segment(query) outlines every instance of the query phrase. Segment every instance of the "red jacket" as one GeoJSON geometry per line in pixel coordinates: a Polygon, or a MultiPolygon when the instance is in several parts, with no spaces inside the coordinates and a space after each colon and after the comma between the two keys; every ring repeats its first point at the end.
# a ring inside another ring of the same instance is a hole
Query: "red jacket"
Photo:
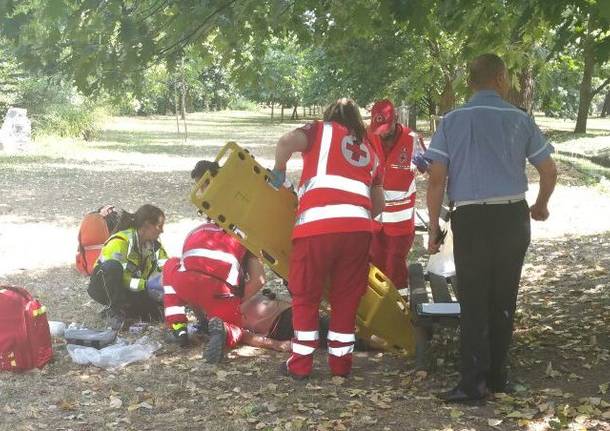
{"type": "Polygon", "coordinates": [[[369,138],[381,159],[384,179],[383,183],[385,199],[385,206],[383,212],[375,220],[374,229],[379,230],[383,229],[386,234],[393,236],[406,235],[414,232],[414,211],[416,194],[415,179],[415,167],[412,163],[413,156],[426,150],[418,134],[402,124],[397,123],[397,135],[392,147],[388,150],[385,149],[379,136],[369,133],[369,138]]]}
{"type": "Polygon", "coordinates": [[[342,232],[371,231],[371,211],[370,187],[377,173],[379,164],[378,157],[368,141],[358,143],[345,127],[337,123],[316,121],[304,127],[311,145],[303,154],[303,170],[299,186],[299,203],[293,238],[305,237],[328,233],[342,232]]]}
{"type": "Polygon", "coordinates": [[[184,243],[181,261],[181,270],[201,272],[223,281],[232,286],[239,286],[243,273],[241,265],[247,251],[244,246],[240,244],[238,240],[225,233],[221,228],[212,223],[205,223],[189,233],[184,243]]]}

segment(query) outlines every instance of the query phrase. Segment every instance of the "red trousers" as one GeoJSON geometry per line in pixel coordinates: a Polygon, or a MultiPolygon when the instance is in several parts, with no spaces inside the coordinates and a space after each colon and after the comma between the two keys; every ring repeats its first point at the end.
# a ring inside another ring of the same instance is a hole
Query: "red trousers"
{"type": "Polygon", "coordinates": [[[371,245],[371,263],[384,273],[394,284],[394,285],[404,297],[408,286],[408,280],[407,257],[414,239],[414,233],[406,235],[395,236],[387,235],[383,230],[373,233],[371,245]]]}
{"type": "Polygon", "coordinates": [[[330,323],[328,337],[328,361],[332,375],[348,375],[352,366],[352,355],[355,339],[355,317],[360,300],[367,288],[369,251],[371,234],[367,232],[348,232],[327,234],[294,239],[291,257],[288,287],[292,296],[294,337],[292,344],[292,353],[287,362],[288,369],[291,374],[301,376],[310,375],[313,364],[313,354],[318,344],[318,328],[319,308],[325,286],[329,284],[328,298],[331,306],[330,323]]]}
{"type": "Polygon", "coordinates": [[[164,303],[166,324],[170,327],[176,323],[186,323],[185,306],[205,312],[208,318],[217,317],[223,320],[227,334],[227,343],[228,348],[234,348],[243,337],[242,318],[240,309],[241,299],[233,294],[228,286],[223,282],[202,273],[191,271],[181,271],[181,263],[179,258],[171,258],[165,264],[163,269],[164,303]]]}

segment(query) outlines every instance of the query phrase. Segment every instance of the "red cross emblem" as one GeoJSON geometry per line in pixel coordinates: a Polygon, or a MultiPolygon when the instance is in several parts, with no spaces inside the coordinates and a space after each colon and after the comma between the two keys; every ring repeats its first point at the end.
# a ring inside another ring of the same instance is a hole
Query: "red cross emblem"
{"type": "Polygon", "coordinates": [[[352,135],[344,137],[341,143],[341,148],[343,155],[348,162],[353,165],[359,167],[367,166],[370,161],[370,154],[367,146],[359,144],[354,142],[354,139],[352,135]]]}

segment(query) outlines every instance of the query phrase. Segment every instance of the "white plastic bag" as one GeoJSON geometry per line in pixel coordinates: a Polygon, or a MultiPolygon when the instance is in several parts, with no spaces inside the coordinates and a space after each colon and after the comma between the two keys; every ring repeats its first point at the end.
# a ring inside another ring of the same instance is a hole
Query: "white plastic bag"
{"type": "Polygon", "coordinates": [[[447,234],[442,245],[441,246],[439,252],[430,256],[426,268],[426,272],[445,277],[450,277],[455,275],[455,265],[453,253],[453,241],[450,223],[446,223],[443,229],[447,229],[447,234]]]}
{"type": "Polygon", "coordinates": [[[48,321],[51,336],[60,338],[64,336],[65,328],[66,330],[66,325],[64,322],[58,321],[48,321]]]}
{"type": "Polygon", "coordinates": [[[120,368],[137,361],[143,361],[149,359],[153,354],[157,350],[161,347],[160,343],[149,339],[147,336],[143,336],[130,345],[126,340],[118,338],[116,343],[98,350],[94,348],[71,344],[67,344],[67,350],[73,361],[81,365],[85,365],[90,363],[98,367],[107,369],[120,368]]]}

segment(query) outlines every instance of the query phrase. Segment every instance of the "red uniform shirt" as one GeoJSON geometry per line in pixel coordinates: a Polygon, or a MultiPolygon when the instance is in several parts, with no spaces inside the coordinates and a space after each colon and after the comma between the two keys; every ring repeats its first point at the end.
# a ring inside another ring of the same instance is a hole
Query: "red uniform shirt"
{"type": "Polygon", "coordinates": [[[371,231],[370,211],[371,207],[370,189],[372,184],[378,182],[379,160],[368,140],[359,143],[340,123],[316,121],[305,126],[301,129],[307,135],[309,144],[307,150],[303,152],[303,170],[299,186],[299,203],[293,238],[340,232],[371,231]]]}

